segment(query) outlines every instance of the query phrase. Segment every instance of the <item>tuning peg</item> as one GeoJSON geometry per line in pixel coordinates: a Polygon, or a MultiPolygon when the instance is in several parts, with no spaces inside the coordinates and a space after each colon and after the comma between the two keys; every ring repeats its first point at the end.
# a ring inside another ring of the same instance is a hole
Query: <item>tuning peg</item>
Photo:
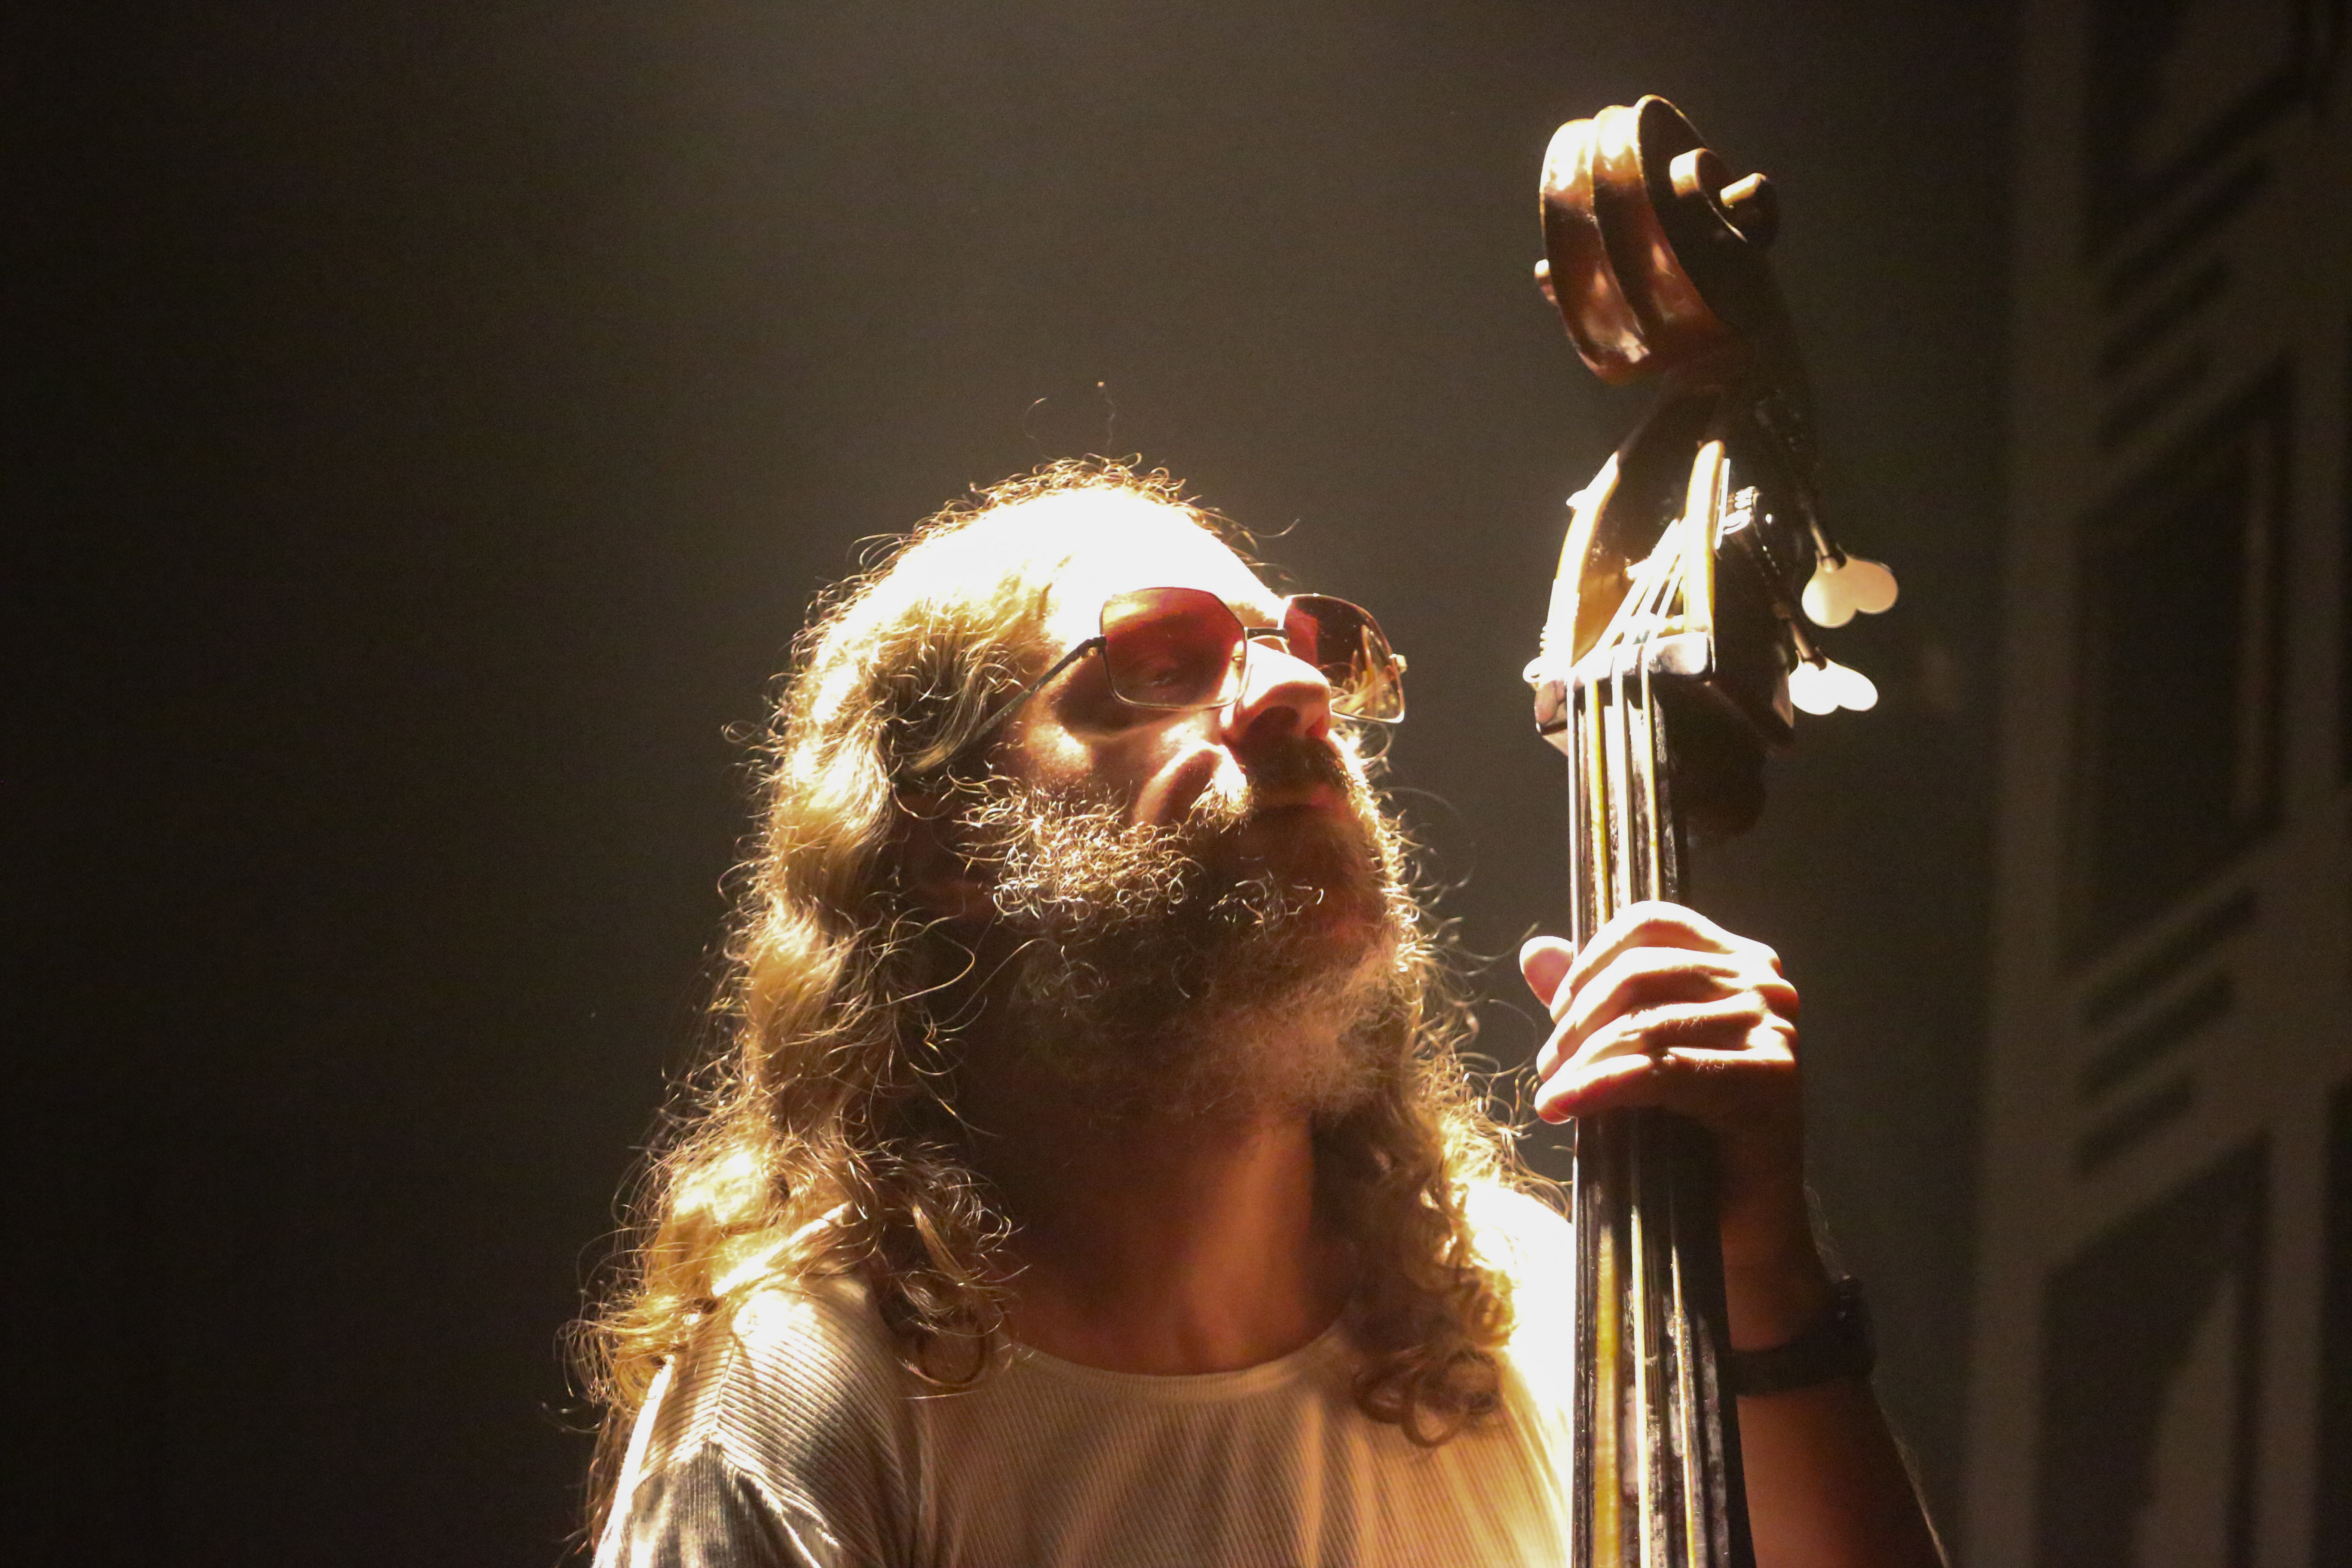
{"type": "Polygon", "coordinates": [[[1842,708],[1856,711],[1868,710],[1879,700],[1875,684],[1859,671],[1821,656],[1818,663],[1801,659],[1788,676],[1788,695],[1795,707],[1811,715],[1825,715],[1842,708]]]}
{"type": "Polygon", "coordinates": [[[1825,629],[1844,626],[1857,612],[1878,615],[1895,603],[1899,590],[1893,573],[1883,564],[1858,557],[1824,554],[1801,594],[1801,605],[1808,618],[1825,629]]]}

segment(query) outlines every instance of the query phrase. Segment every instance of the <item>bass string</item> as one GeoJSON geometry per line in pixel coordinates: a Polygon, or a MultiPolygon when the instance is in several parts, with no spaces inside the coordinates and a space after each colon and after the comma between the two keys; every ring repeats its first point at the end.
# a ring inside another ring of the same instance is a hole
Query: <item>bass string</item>
{"type": "MultiPolygon", "coordinates": [[[[1633,1402],[1643,1439],[1639,1464],[1631,1479],[1639,1488],[1644,1558],[1662,1552],[1667,1561],[1678,1563],[1674,1455],[1685,1448],[1675,1404],[1671,1354],[1676,1308],[1661,1268],[1672,1256],[1671,1211],[1655,1201],[1667,1173],[1646,1133],[1650,1118],[1638,1113],[1625,1119],[1629,1164],[1628,1250],[1636,1266],[1628,1302],[1636,1373],[1633,1402]]],[[[1637,636],[1620,666],[1618,705],[1626,765],[1622,782],[1637,871],[1630,889],[1636,898],[1655,899],[1663,895],[1655,748],[1649,637],[1637,636]]],[[[1641,624],[1645,632],[1655,626],[1654,614],[1641,624]]]]}
{"type": "MultiPolygon", "coordinates": [[[[1608,1138],[1599,1121],[1580,1121],[1575,1128],[1571,1177],[1578,1253],[1579,1404],[1571,1489],[1574,1560],[1578,1568],[1622,1568],[1619,1437],[1624,1430],[1617,1376],[1622,1327],[1613,1305],[1624,1293],[1614,1247],[1613,1184],[1604,1184],[1608,1138]]],[[[1609,863],[1610,806],[1601,691],[1587,681],[1573,681],[1571,780],[1576,793],[1573,859],[1579,878],[1576,937],[1580,949],[1609,918],[1613,876],[1609,863]]]]}
{"type": "MultiPolygon", "coordinates": [[[[1643,1561],[1643,1544],[1625,1509],[1624,1474],[1635,1458],[1622,1445],[1637,1438],[1643,1424],[1625,1420],[1626,1326],[1621,1306],[1628,1296],[1620,1141],[1612,1118],[1579,1120],[1572,1146],[1571,1209],[1576,1217],[1579,1365],[1570,1500],[1575,1568],[1624,1568],[1631,1547],[1635,1563],[1643,1561]]],[[[1609,731],[1619,723],[1605,680],[1571,681],[1571,779],[1576,941],[1580,949],[1614,911],[1620,878],[1615,853],[1622,842],[1616,825],[1622,810],[1621,773],[1613,767],[1609,731]]]]}
{"type": "MultiPolygon", "coordinates": [[[[1643,1296],[1654,1306],[1660,1384],[1650,1405],[1666,1438],[1652,1458],[1658,1468],[1651,1481],[1657,1494],[1671,1562],[1704,1562],[1710,1535],[1704,1520],[1704,1472],[1707,1447],[1694,1379],[1694,1328],[1683,1267],[1683,1209],[1675,1195],[1679,1174],[1675,1149],[1661,1146],[1648,1151],[1656,1180],[1638,1188],[1639,1201],[1660,1224],[1654,1248],[1646,1253],[1643,1296]]],[[[1650,856],[1649,898],[1674,899],[1680,897],[1678,846],[1667,792],[1666,731],[1653,679],[1654,662],[1646,645],[1640,658],[1638,714],[1628,714],[1641,731],[1632,748],[1641,763],[1633,782],[1643,799],[1650,856]]],[[[1647,1116],[1639,1127],[1665,1131],[1647,1116]]],[[[1636,1145],[1646,1142],[1637,1129],[1636,1145]]]]}
{"type": "MultiPolygon", "coordinates": [[[[1609,1568],[1663,1562],[1657,1468],[1660,1429],[1653,1377],[1650,1262],[1654,1247],[1640,1199],[1646,1179],[1635,1118],[1612,1115],[1579,1123],[1574,1173],[1580,1229],[1580,1321],[1591,1326],[1581,1349],[1586,1371],[1576,1497],[1580,1562],[1609,1568]]],[[[1643,684],[1638,675],[1629,691],[1622,643],[1605,646],[1611,673],[1580,685],[1571,695],[1578,755],[1570,772],[1578,792],[1580,904],[1590,909],[1588,936],[1619,910],[1649,891],[1655,860],[1643,853],[1645,832],[1641,738],[1634,702],[1643,684]]]]}
{"type": "MultiPolygon", "coordinates": [[[[1629,1378],[1627,1426],[1636,1434],[1622,1484],[1633,1490],[1642,1562],[1652,1561],[1660,1545],[1664,1521],[1660,1445],[1667,1436],[1660,1422],[1657,1346],[1660,1326],[1654,1266],[1662,1237],[1646,1198],[1656,1176],[1642,1129],[1643,1119],[1637,1114],[1620,1118],[1624,1145],[1624,1255],[1631,1266],[1623,1303],[1629,1378]]],[[[1624,849],[1619,907],[1651,895],[1656,869],[1643,763],[1646,715],[1634,699],[1645,692],[1644,644],[1636,638],[1613,661],[1611,691],[1613,794],[1620,805],[1618,829],[1624,849]]]]}

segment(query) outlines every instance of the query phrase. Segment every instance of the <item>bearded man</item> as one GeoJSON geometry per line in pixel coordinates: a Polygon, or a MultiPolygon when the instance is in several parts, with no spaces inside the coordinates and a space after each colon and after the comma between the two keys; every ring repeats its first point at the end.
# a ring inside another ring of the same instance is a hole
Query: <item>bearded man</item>
{"type": "MultiPolygon", "coordinates": [[[[1402,716],[1401,668],[1368,614],[1334,598],[1272,595],[1218,525],[1158,477],[1098,463],[1057,465],[935,517],[820,615],[802,641],[771,732],[764,826],[733,940],[730,1049],[655,1173],[644,1246],[593,1333],[606,1423],[599,1564],[1556,1564],[1566,1561],[1565,1475],[1573,1405],[1572,1248],[1567,1223],[1529,1192],[1454,1053],[1465,1017],[1359,746],[1363,726],[1402,716]]],[[[1762,1351],[1814,1331],[1835,1299],[1806,1214],[1791,990],[1769,952],[1676,908],[1629,910],[1579,952],[1538,938],[1521,963],[1558,1026],[1536,1064],[1546,1120],[1630,1104],[1678,1110],[1716,1132],[1732,1345],[1762,1351]]],[[[1864,1380],[1850,1373],[1740,1401],[1754,1535],[1763,1565],[1935,1563],[1939,1553],[1864,1380]]]]}

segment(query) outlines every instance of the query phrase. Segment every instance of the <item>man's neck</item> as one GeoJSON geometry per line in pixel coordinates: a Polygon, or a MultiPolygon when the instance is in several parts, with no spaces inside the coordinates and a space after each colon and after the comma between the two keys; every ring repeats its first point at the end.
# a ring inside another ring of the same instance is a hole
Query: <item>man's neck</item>
{"type": "Polygon", "coordinates": [[[969,1085],[963,1100],[976,1163],[1003,1201],[1013,1224],[1012,1334],[1023,1343],[1060,1358],[1103,1369],[1171,1375],[1234,1370],[1271,1361],[1308,1342],[1336,1320],[1349,1291],[1349,1253],[1317,1221],[1311,1125],[1306,1115],[1095,1121],[1070,1089],[1022,1064],[969,1085]]]}

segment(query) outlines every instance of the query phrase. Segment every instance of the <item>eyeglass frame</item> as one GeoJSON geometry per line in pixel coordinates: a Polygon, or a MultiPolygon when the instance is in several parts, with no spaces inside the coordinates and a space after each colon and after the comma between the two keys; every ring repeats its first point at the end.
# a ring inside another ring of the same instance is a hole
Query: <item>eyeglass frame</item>
{"type": "MultiPolygon", "coordinates": [[[[1004,725],[1013,714],[1056,676],[1093,651],[1108,647],[1108,634],[1098,630],[1096,635],[1075,645],[1042,673],[1008,698],[958,748],[949,761],[960,760],[1004,725]]],[[[1284,626],[1250,626],[1229,603],[1221,600],[1240,628],[1241,679],[1246,680],[1250,648],[1265,637],[1282,637],[1287,654],[1289,635],[1284,626]]],[[[1114,684],[1111,693],[1129,707],[1165,712],[1197,711],[1231,705],[1239,694],[1222,700],[1167,705],[1137,701],[1118,691],[1114,684]]],[[[1129,590],[1106,597],[1104,611],[1112,599],[1171,588],[1212,595],[1211,591],[1175,584],[1129,590]]],[[[1392,718],[1341,713],[1352,721],[1388,724],[1402,723],[1402,712],[1392,718]]],[[[1400,678],[1407,672],[1407,658],[1390,646],[1389,655],[1400,678]]],[[[1357,611],[1376,632],[1380,630],[1376,617],[1350,601],[1335,600],[1357,611]]],[[[1285,595],[1281,602],[1286,615],[1289,605],[1299,598],[1335,598],[1324,594],[1295,594],[1285,595]]]]}

